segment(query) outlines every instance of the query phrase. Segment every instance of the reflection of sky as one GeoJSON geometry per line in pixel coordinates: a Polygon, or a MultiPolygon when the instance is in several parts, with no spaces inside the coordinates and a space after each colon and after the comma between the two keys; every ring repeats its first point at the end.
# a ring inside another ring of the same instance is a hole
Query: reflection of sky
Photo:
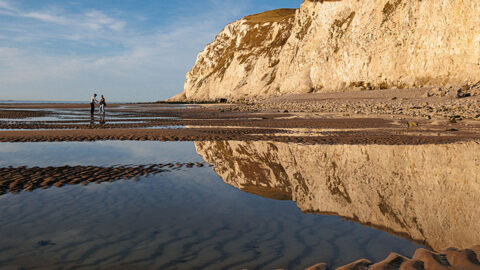
{"type": "Polygon", "coordinates": [[[210,167],[177,170],[147,178],[141,177],[139,181],[118,181],[109,183],[69,186],[0,196],[0,261],[7,265],[25,266],[28,262],[32,264],[51,263],[48,268],[71,268],[75,267],[104,268],[120,265],[129,268],[150,269],[152,264],[159,265],[153,269],[258,269],[301,269],[323,261],[334,267],[362,258],[380,261],[393,251],[410,257],[418,246],[407,241],[377,230],[346,221],[334,216],[307,215],[300,212],[294,202],[271,200],[243,192],[223,183],[210,167]],[[43,247],[37,246],[40,241],[55,244],[43,247]]]}
{"type": "Polygon", "coordinates": [[[156,142],[146,141],[142,142],[132,141],[102,141],[100,142],[53,142],[31,143],[0,143],[0,167],[15,166],[39,166],[41,167],[69,165],[73,166],[80,165],[108,166],[133,164],[137,165],[176,162],[186,162],[201,161],[201,159],[196,153],[195,148],[192,142],[156,142]]]}

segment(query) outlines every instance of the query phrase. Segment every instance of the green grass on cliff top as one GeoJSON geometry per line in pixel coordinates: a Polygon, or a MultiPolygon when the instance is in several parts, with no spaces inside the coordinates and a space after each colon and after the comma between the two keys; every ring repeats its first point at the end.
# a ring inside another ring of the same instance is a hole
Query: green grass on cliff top
{"type": "Polygon", "coordinates": [[[279,22],[291,17],[295,16],[296,9],[279,9],[275,10],[268,11],[261,13],[248,16],[247,16],[243,19],[245,19],[250,23],[260,23],[275,22],[279,22]]]}

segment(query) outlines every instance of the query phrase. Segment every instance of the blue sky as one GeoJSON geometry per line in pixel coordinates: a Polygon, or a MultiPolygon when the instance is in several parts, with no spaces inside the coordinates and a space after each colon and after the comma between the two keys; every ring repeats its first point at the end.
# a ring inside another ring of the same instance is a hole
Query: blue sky
{"type": "Polygon", "coordinates": [[[193,66],[197,55],[216,35],[226,24],[247,15],[278,8],[298,8],[304,0],[90,0],[0,0],[0,100],[70,100],[75,101],[88,100],[93,91],[103,94],[111,101],[151,101],[168,98],[182,91],[186,72],[193,66]]]}

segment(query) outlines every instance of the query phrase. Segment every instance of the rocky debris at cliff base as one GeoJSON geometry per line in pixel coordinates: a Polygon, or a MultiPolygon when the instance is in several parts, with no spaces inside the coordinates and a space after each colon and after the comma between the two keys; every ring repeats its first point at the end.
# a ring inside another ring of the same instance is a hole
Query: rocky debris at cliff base
{"type": "MultiPolygon", "coordinates": [[[[469,92],[470,96],[463,98],[457,98],[436,96],[426,97],[426,94],[437,90],[425,89],[398,89],[352,92],[323,93],[309,94],[298,94],[254,101],[251,99],[245,104],[239,105],[230,110],[249,112],[283,112],[287,110],[291,113],[300,112],[338,113],[347,114],[376,115],[397,115],[419,117],[423,117],[427,119],[438,118],[444,118],[449,119],[454,116],[460,116],[459,119],[480,119],[480,97],[473,90],[469,92]]],[[[480,94],[480,83],[477,90],[480,94]]]]}
{"type": "MultiPolygon", "coordinates": [[[[395,253],[390,254],[385,260],[374,264],[368,260],[362,259],[347,265],[338,268],[335,270],[386,270],[395,269],[416,270],[420,269],[427,270],[480,270],[480,246],[476,246],[470,249],[460,250],[452,248],[438,253],[424,249],[419,249],[415,252],[414,256],[410,259],[395,253]]],[[[325,263],[320,263],[305,269],[308,270],[330,270],[325,263]]]]}
{"type": "Polygon", "coordinates": [[[426,93],[426,97],[443,97],[460,98],[464,98],[474,96],[479,96],[480,94],[480,82],[478,82],[472,86],[466,85],[459,87],[452,86],[444,87],[436,87],[431,89],[426,93]]]}

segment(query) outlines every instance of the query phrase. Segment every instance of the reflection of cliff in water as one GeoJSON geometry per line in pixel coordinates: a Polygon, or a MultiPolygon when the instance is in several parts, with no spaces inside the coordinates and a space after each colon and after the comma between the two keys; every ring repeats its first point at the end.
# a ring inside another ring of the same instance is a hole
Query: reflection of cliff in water
{"type": "Polygon", "coordinates": [[[443,145],[395,146],[373,145],[309,145],[263,142],[247,142],[230,141],[226,142],[196,142],[197,151],[208,162],[215,163],[215,170],[225,182],[247,192],[275,199],[293,199],[302,211],[324,214],[333,214],[409,237],[414,240],[423,242],[437,250],[449,247],[468,248],[480,242],[480,178],[480,145],[474,142],[443,145]]]}

